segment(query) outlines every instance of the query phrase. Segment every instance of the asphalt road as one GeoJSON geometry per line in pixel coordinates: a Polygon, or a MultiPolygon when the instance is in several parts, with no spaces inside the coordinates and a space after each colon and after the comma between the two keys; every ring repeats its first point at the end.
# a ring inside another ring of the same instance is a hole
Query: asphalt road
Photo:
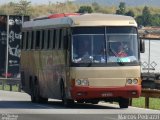
{"type": "Polygon", "coordinates": [[[86,104],[76,104],[71,108],[64,108],[61,102],[61,101],[51,99],[47,104],[43,104],[31,103],[30,98],[30,96],[25,93],[13,92],[4,91],[0,91],[0,120],[133,120],[137,119],[142,120],[148,120],[152,118],[156,118],[153,120],[159,120],[160,118],[160,110],[154,110],[139,108],[134,107],[130,107],[127,109],[120,109],[118,105],[100,102],[98,105],[86,104]],[[151,116],[154,114],[156,116],[151,116]]]}

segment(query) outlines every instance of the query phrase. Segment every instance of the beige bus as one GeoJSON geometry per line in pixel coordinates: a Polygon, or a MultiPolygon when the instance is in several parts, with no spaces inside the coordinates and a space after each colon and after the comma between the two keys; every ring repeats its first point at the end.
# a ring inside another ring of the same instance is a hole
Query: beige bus
{"type": "Polygon", "coordinates": [[[73,105],[74,102],[81,103],[87,103],[98,104],[99,101],[104,101],[108,102],[115,101],[119,103],[120,108],[127,108],[129,104],[129,98],[136,98],[140,96],[141,92],[140,59],[140,53],[144,50],[142,42],[138,37],[137,28],[137,24],[133,18],[128,16],[94,13],[95,14],[68,15],[64,17],[50,18],[40,19],[27,22],[24,23],[22,29],[22,36],[21,67],[22,89],[29,94],[30,94],[32,102],[47,102],[49,98],[62,100],[65,106],[73,105]]]}

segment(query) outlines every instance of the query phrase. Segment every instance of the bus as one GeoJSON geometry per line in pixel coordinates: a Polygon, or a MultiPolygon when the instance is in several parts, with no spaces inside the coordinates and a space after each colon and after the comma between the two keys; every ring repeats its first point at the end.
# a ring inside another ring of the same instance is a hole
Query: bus
{"type": "Polygon", "coordinates": [[[140,52],[144,52],[144,45],[142,40],[138,38],[137,24],[132,17],[119,15],[109,14],[94,13],[90,14],[73,14],[62,17],[41,19],[24,22],[22,27],[21,58],[21,73],[22,89],[30,95],[32,102],[47,102],[49,98],[62,100],[65,107],[72,106],[74,102],[81,103],[87,103],[96,104],[100,101],[110,102],[114,101],[119,103],[120,108],[128,108],[130,98],[138,98],[141,94],[141,79],[140,56],[140,52]],[[118,51],[123,48],[124,54],[119,55],[118,51]]]}

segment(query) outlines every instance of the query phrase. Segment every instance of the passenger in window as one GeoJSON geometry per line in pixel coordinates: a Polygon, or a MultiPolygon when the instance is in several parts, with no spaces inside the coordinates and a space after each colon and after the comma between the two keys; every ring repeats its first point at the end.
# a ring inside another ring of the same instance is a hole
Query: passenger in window
{"type": "Polygon", "coordinates": [[[128,56],[133,56],[133,52],[130,48],[127,43],[125,44],[124,45],[124,49],[128,56]]]}
{"type": "Polygon", "coordinates": [[[117,57],[127,57],[128,55],[124,48],[124,45],[122,44],[120,44],[118,48],[117,57]]]}
{"type": "Polygon", "coordinates": [[[89,41],[87,40],[83,41],[82,43],[80,43],[77,51],[78,55],[77,54],[77,59],[75,59],[75,62],[78,63],[88,63],[92,62],[93,58],[91,55],[91,46],[89,41]]]}

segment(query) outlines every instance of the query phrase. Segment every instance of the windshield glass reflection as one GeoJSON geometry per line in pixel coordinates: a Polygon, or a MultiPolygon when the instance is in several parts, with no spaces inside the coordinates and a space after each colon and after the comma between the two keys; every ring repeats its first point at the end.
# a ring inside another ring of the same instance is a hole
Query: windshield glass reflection
{"type": "Polygon", "coordinates": [[[112,28],[108,30],[109,32],[105,34],[85,34],[87,33],[81,34],[73,34],[72,39],[72,62],[75,63],[106,63],[104,64],[111,63],[127,63],[138,62],[138,48],[137,33],[131,29],[126,28],[128,29],[127,30],[127,32],[122,30],[126,30],[126,29],[119,29],[122,33],[115,31],[118,29],[116,28],[114,29],[112,28]],[[128,30],[132,30],[130,31],[128,31],[128,30]]]}

